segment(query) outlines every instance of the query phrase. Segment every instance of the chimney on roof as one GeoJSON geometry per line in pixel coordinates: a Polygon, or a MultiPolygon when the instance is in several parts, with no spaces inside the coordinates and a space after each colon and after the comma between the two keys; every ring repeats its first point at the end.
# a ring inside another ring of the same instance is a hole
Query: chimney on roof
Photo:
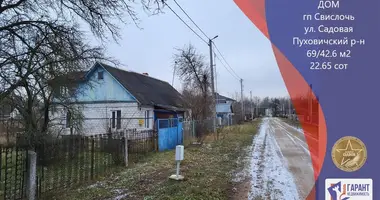
{"type": "Polygon", "coordinates": [[[143,75],[149,76],[149,74],[147,73],[143,73],[143,75]]]}

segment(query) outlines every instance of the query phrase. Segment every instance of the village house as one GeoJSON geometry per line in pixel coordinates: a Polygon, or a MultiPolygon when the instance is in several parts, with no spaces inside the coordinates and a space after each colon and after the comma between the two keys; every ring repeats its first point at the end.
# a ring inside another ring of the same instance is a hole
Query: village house
{"type": "Polygon", "coordinates": [[[235,101],[235,100],[221,95],[217,93],[215,93],[216,99],[216,112],[217,116],[220,120],[220,124],[221,123],[224,125],[231,125],[232,123],[232,117],[234,113],[233,112],[232,105],[235,101]]]}
{"type": "Polygon", "coordinates": [[[10,97],[3,98],[0,104],[0,120],[7,120],[17,118],[19,114],[18,110],[15,107],[12,101],[14,101],[15,100],[10,97]]]}
{"type": "MultiPolygon", "coordinates": [[[[61,106],[59,101],[55,100],[55,104],[50,118],[54,119],[56,126],[53,127],[63,130],[61,134],[75,134],[88,135],[103,134],[112,131],[118,131],[127,129],[140,130],[151,130],[156,128],[156,123],[158,119],[162,119],[183,118],[185,110],[181,94],[168,83],[164,81],[151,77],[146,73],[141,74],[116,68],[102,63],[96,63],[88,71],[75,73],[70,75],[67,80],[71,83],[76,83],[74,89],[66,86],[59,86],[58,95],[66,95],[74,90],[75,96],[69,104],[76,106],[82,115],[82,119],[81,129],[73,133],[70,125],[72,124],[72,114],[65,106],[61,106]]],[[[56,84],[60,81],[56,81],[56,84]]]]}

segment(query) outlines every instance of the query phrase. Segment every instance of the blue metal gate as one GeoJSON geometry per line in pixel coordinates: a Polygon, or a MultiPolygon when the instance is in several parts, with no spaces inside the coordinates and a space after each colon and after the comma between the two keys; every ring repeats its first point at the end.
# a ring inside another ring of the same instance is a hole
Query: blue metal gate
{"type": "Polygon", "coordinates": [[[182,130],[183,124],[183,119],[181,118],[173,118],[169,119],[158,119],[157,121],[158,137],[158,147],[159,151],[161,151],[175,149],[176,145],[182,145],[183,143],[183,128],[182,130]]]}

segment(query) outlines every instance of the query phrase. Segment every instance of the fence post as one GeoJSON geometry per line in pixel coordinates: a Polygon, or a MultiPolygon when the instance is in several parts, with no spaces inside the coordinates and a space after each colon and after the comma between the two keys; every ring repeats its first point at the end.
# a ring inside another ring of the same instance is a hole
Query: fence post
{"type": "Polygon", "coordinates": [[[152,134],[153,134],[154,145],[154,149],[157,153],[159,150],[159,146],[158,142],[159,144],[158,137],[158,130],[154,129],[152,134]]]}
{"type": "Polygon", "coordinates": [[[124,136],[124,158],[125,166],[128,167],[128,138],[127,133],[125,138],[124,136]]]}
{"type": "Polygon", "coordinates": [[[92,136],[91,139],[91,172],[90,170],[91,176],[91,180],[93,180],[94,176],[94,168],[95,166],[94,167],[95,162],[94,164],[95,154],[95,140],[92,136]]]}
{"type": "Polygon", "coordinates": [[[26,191],[26,195],[28,200],[34,200],[36,199],[36,195],[37,185],[36,186],[37,181],[36,180],[37,176],[36,172],[37,164],[37,156],[36,152],[32,151],[28,151],[27,170],[27,174],[26,191]]]}
{"type": "Polygon", "coordinates": [[[193,119],[192,121],[192,137],[196,137],[195,134],[195,123],[193,119]]]}

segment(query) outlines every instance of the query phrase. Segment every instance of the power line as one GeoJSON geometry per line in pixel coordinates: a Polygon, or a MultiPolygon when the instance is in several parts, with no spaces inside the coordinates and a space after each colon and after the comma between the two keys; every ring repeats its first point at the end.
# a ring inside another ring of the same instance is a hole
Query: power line
{"type": "Polygon", "coordinates": [[[218,85],[217,78],[218,74],[217,76],[216,64],[215,59],[216,55],[214,51],[213,54],[214,52],[214,64],[215,78],[215,91],[217,94],[218,90],[217,85],[218,85]]]}
{"type": "MultiPolygon", "coordinates": [[[[222,60],[215,54],[215,57],[221,62],[223,66],[232,76],[238,80],[240,80],[241,79],[229,64],[221,52],[217,47],[213,41],[212,45],[213,44],[220,56],[221,56],[222,60]],[[223,59],[224,61],[224,62],[222,61],[223,59]],[[226,65],[227,63],[227,67],[226,65]]],[[[189,19],[199,30],[206,38],[210,40],[210,39],[207,35],[195,22],[187,13],[182,7],[176,0],[173,0],[175,3],[181,10],[189,19]]],[[[204,42],[208,45],[209,45],[204,39],[187,24],[165,1],[163,1],[164,4],[169,7],[169,8],[185,25],[195,34],[204,42]]]]}
{"type": "Polygon", "coordinates": [[[214,42],[214,46],[217,51],[220,55],[221,57],[227,65],[232,71],[237,78],[238,76],[238,79],[241,79],[229,64],[226,60],[222,53],[220,51],[217,47],[215,43],[214,42]]]}
{"type": "Polygon", "coordinates": [[[173,1],[176,3],[176,4],[182,11],[191,21],[201,32],[207,39],[210,39],[205,33],[193,20],[187,13],[179,4],[176,0],[173,1]]]}
{"type": "Polygon", "coordinates": [[[215,56],[220,62],[225,69],[235,78],[238,80],[240,80],[240,78],[239,78],[231,72],[228,68],[222,61],[219,57],[220,56],[215,56]]]}
{"type": "Polygon", "coordinates": [[[208,45],[208,41],[207,43],[206,40],[205,40],[196,32],[179,16],[164,0],[163,2],[167,7],[168,5],[168,7],[181,21],[195,34],[205,43],[208,45]]]}

